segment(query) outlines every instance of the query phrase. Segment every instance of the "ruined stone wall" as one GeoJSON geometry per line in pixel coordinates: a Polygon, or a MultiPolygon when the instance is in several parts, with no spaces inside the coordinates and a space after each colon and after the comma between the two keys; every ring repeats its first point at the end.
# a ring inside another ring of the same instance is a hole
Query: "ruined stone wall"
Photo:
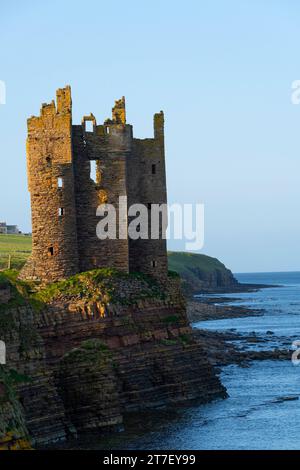
{"type": "Polygon", "coordinates": [[[117,100],[112,111],[112,119],[107,119],[103,125],[97,125],[94,115],[84,116],[81,125],[72,125],[71,95],[70,86],[57,91],[57,107],[54,102],[42,106],[40,117],[31,117],[28,121],[27,155],[29,190],[31,195],[32,217],[33,247],[32,255],[21,273],[20,278],[40,279],[49,282],[65,278],[75,273],[101,267],[113,267],[126,272],[140,271],[161,279],[167,275],[167,263],[166,242],[161,231],[158,240],[150,240],[151,226],[147,239],[130,240],[128,236],[128,207],[137,203],[143,203],[147,208],[150,217],[151,205],[166,203],[166,184],[164,142],[164,117],[162,111],[154,116],[154,139],[134,139],[131,125],[126,124],[125,99],[117,100]],[[98,239],[96,228],[101,219],[96,213],[98,206],[104,202],[113,205],[116,210],[116,239],[98,239]],[[96,179],[92,180],[91,165],[96,162],[97,168],[96,179]],[[88,123],[92,123],[92,130],[87,127],[88,123]],[[123,207],[119,207],[121,196],[123,207]]]}
{"type": "Polygon", "coordinates": [[[77,216],[78,238],[80,269],[83,271],[97,267],[114,267],[129,272],[127,221],[127,206],[126,204],[122,223],[124,234],[123,238],[101,240],[97,237],[96,228],[101,218],[96,215],[97,207],[103,203],[112,204],[116,210],[116,234],[119,238],[119,218],[120,214],[119,205],[119,198],[127,195],[126,165],[131,146],[131,126],[114,124],[109,126],[109,133],[107,133],[107,126],[94,126],[94,132],[86,132],[83,126],[73,126],[73,143],[75,178],[75,185],[77,216]],[[90,175],[92,161],[97,162],[97,180],[93,181],[90,175]]]}
{"type": "Polygon", "coordinates": [[[28,122],[27,157],[29,192],[31,196],[32,228],[32,255],[23,271],[22,276],[29,278],[39,278],[49,281],[67,277],[78,272],[78,261],[75,200],[71,141],[72,137],[71,106],[71,92],[69,87],[57,91],[57,108],[54,102],[42,105],[40,117],[31,117],[28,122]]]}
{"type": "MultiPolygon", "coordinates": [[[[143,272],[158,278],[167,277],[167,263],[166,242],[160,230],[160,236],[158,240],[144,239],[133,240],[128,237],[126,228],[126,238],[122,240],[98,240],[95,228],[100,219],[96,215],[96,208],[102,202],[113,204],[117,209],[117,235],[119,230],[119,197],[127,196],[127,203],[126,212],[131,205],[138,203],[144,204],[148,209],[148,214],[150,219],[151,204],[161,204],[167,202],[164,146],[164,117],[162,112],[154,115],[154,138],[146,139],[133,139],[132,126],[126,124],[125,109],[125,100],[118,100],[113,110],[113,119],[109,119],[102,125],[97,126],[93,116],[84,118],[82,126],[73,126],[73,147],[75,171],[76,198],[79,256],[81,270],[87,270],[94,267],[111,266],[124,270],[143,272]],[[92,181],[90,177],[90,165],[92,161],[97,161],[97,181],[92,181]],[[85,130],[85,121],[93,118],[93,130],[89,132],[85,130]]],[[[128,220],[124,217],[123,224],[127,227],[128,220]]],[[[151,233],[151,225],[149,224],[148,237],[151,233]]]]}
{"type": "MultiPolygon", "coordinates": [[[[130,183],[128,187],[128,200],[129,204],[139,202],[147,206],[149,219],[148,232],[151,233],[150,213],[152,204],[167,204],[167,198],[165,161],[164,138],[164,114],[161,112],[154,116],[154,139],[133,139],[133,149],[131,157],[128,161],[128,180],[130,183]]],[[[158,278],[166,277],[168,268],[165,234],[162,225],[162,220],[160,217],[159,232],[159,239],[146,239],[130,240],[129,248],[130,268],[133,271],[140,271],[151,275],[158,278]]]]}

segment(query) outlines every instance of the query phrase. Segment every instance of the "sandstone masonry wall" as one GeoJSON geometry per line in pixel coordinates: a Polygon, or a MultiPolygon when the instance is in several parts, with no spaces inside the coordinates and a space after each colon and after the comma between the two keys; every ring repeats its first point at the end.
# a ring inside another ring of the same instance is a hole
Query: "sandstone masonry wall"
{"type": "Polygon", "coordinates": [[[57,91],[57,108],[54,102],[42,105],[40,117],[31,117],[28,121],[27,155],[28,183],[31,199],[32,225],[32,254],[28,263],[22,272],[22,277],[37,278],[50,282],[54,280],[66,277],[78,272],[78,259],[74,181],[74,174],[72,160],[72,140],[71,91],[69,87],[57,91]],[[63,186],[59,187],[60,178],[63,182],[63,186]]]}
{"type": "MultiPolygon", "coordinates": [[[[154,115],[154,137],[147,139],[134,139],[132,126],[126,123],[125,99],[117,100],[112,111],[112,118],[107,120],[101,125],[97,125],[95,116],[91,114],[83,117],[81,125],[72,125],[72,107],[70,86],[57,91],[57,103],[43,104],[40,117],[31,117],[28,121],[27,157],[29,189],[31,197],[33,245],[32,255],[19,276],[24,279],[39,279],[45,282],[49,282],[65,278],[75,273],[99,267],[113,267],[126,272],[140,271],[158,278],[167,278],[167,258],[165,234],[165,228],[160,224],[159,236],[157,240],[145,239],[132,240],[128,236],[128,224],[132,220],[127,217],[128,207],[137,203],[145,204],[150,217],[151,204],[163,204],[167,202],[164,144],[164,117],[162,112],[154,115]],[[116,239],[107,239],[101,240],[97,237],[96,228],[101,218],[96,212],[98,206],[103,203],[112,204],[116,210],[116,239]],[[91,169],[96,165],[96,175],[94,179],[91,169]],[[121,208],[119,201],[122,196],[121,208]]],[[[152,230],[149,224],[149,237],[152,230]]]]}

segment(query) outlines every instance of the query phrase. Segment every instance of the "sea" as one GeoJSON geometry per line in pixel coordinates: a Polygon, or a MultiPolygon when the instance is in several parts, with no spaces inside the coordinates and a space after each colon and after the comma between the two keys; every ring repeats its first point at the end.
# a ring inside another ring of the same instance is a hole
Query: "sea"
{"type": "MultiPolygon", "coordinates": [[[[156,411],[156,418],[145,416],[142,423],[139,421],[131,423],[125,433],[121,433],[105,444],[111,449],[184,450],[243,450],[300,449],[300,366],[297,360],[292,361],[292,353],[290,360],[262,360],[249,362],[247,366],[235,365],[224,366],[220,371],[220,379],[227,389],[229,397],[206,404],[181,407],[167,413],[163,411],[156,411]]],[[[198,322],[194,327],[214,331],[233,331],[246,335],[253,334],[262,339],[268,338],[267,342],[236,345],[241,348],[290,349],[297,349],[297,340],[300,345],[300,272],[288,272],[286,273],[264,273],[236,274],[236,278],[242,283],[271,285],[277,287],[263,288],[255,292],[225,294],[227,305],[238,305],[253,309],[263,309],[263,314],[258,316],[198,322]]],[[[89,448],[103,448],[100,442],[89,442],[89,448]]]]}

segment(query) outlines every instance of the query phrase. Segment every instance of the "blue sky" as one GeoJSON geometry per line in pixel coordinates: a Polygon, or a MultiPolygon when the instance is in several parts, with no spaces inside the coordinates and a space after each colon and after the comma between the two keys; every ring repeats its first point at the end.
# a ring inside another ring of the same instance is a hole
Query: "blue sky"
{"type": "MultiPolygon", "coordinates": [[[[25,146],[27,117],[39,112],[40,104],[53,99],[57,88],[69,83],[72,87],[73,103],[73,122],[79,123],[83,115],[93,111],[99,123],[109,115],[114,99],[126,95],[128,122],[133,123],[136,137],[152,136],[152,115],[163,108],[166,121],[166,148],[169,202],[205,203],[205,245],[202,252],[219,258],[234,271],[261,271],[300,270],[300,209],[300,106],[291,105],[291,83],[300,77],[300,4],[295,0],[216,0],[112,1],[12,1],[0,5],[0,79],[5,81],[7,89],[7,105],[0,105],[1,172],[0,177],[0,218],[10,223],[18,223],[23,230],[30,230],[30,209],[26,178],[25,146]]],[[[180,242],[169,242],[169,249],[182,249],[180,242]]]]}

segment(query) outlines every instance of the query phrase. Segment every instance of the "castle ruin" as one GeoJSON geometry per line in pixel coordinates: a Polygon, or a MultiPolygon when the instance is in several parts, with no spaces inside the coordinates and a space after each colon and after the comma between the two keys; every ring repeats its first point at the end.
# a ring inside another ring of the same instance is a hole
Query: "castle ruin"
{"type": "Polygon", "coordinates": [[[161,229],[159,239],[140,239],[134,240],[128,237],[128,217],[120,220],[126,235],[122,238],[101,240],[97,237],[96,228],[100,218],[96,216],[97,207],[102,203],[113,203],[119,215],[119,196],[126,196],[128,207],[136,203],[144,204],[151,212],[151,204],[161,204],[167,202],[164,145],[164,118],[163,111],[154,115],[154,137],[145,139],[134,138],[132,125],[126,123],[125,99],[117,100],[112,111],[112,117],[98,126],[93,114],[84,116],[80,125],[72,125],[72,103],[70,85],[56,91],[56,102],[42,105],[40,116],[28,118],[27,159],[28,185],[31,197],[32,225],[32,235],[33,239],[32,254],[21,272],[21,278],[50,282],[66,278],[76,273],[103,267],[112,267],[125,272],[142,272],[161,279],[167,275],[167,262],[166,241],[161,229]],[[92,164],[96,167],[94,180],[92,173],[92,164]]]}

